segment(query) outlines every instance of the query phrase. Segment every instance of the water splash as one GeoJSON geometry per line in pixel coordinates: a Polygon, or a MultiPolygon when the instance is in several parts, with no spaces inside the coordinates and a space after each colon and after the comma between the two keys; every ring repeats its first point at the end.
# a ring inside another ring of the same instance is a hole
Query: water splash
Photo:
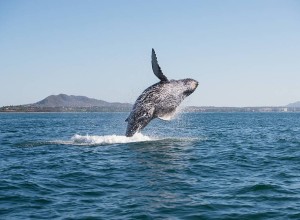
{"type": "MultiPolygon", "coordinates": [[[[95,135],[79,135],[77,134],[73,136],[68,140],[59,140],[35,143],[38,147],[41,143],[44,144],[50,144],[69,145],[86,146],[101,145],[122,144],[127,143],[150,142],[154,142],[161,141],[171,143],[178,143],[176,142],[184,143],[188,143],[196,141],[201,141],[206,140],[205,138],[181,137],[171,137],[163,136],[165,137],[152,136],[152,137],[138,133],[131,137],[129,137],[118,135],[105,135],[101,136],[95,135]]],[[[31,143],[30,146],[31,146],[35,145],[31,143]]]]}
{"type": "Polygon", "coordinates": [[[122,136],[118,135],[108,135],[100,136],[84,135],[84,136],[76,134],[71,139],[71,143],[73,144],[86,145],[105,144],[111,144],[130,143],[137,142],[150,141],[155,140],[147,136],[140,133],[138,133],[131,137],[122,136]]]}

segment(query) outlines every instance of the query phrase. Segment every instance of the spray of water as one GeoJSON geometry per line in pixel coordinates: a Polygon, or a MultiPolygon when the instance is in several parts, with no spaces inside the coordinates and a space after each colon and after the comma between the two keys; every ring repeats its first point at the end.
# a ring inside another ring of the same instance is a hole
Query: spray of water
{"type": "Polygon", "coordinates": [[[150,141],[154,139],[140,133],[138,133],[131,137],[122,136],[118,135],[108,135],[100,136],[84,135],[84,136],[76,134],[71,139],[72,144],[85,145],[105,144],[113,144],[128,143],[137,142],[150,141]]]}

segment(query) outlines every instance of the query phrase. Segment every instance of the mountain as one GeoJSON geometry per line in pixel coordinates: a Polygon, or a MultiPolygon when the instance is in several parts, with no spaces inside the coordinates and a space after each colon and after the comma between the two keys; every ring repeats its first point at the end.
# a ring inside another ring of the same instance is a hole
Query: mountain
{"type": "Polygon", "coordinates": [[[78,96],[62,94],[58,94],[60,95],[51,95],[40,101],[33,104],[31,104],[31,106],[38,107],[109,107],[118,106],[118,107],[122,106],[123,107],[131,106],[131,104],[125,103],[112,103],[104,101],[86,97],[87,96],[78,96]]]}
{"type": "Polygon", "coordinates": [[[286,107],[300,108],[300,101],[297,102],[288,104],[286,107]]]}
{"type": "Polygon", "coordinates": [[[0,112],[127,112],[131,110],[132,104],[127,103],[111,102],[113,103],[82,96],[78,96],[62,94],[57,95],[51,95],[42,100],[32,104],[11,106],[4,106],[0,108],[0,112]]]}

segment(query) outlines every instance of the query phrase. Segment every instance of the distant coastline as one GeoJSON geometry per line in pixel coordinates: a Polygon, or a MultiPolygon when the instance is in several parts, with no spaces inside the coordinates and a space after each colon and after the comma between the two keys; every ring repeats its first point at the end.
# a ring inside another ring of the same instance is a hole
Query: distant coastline
{"type": "Polygon", "coordinates": [[[45,107],[27,106],[5,106],[0,108],[0,112],[128,112],[132,109],[128,107],[108,107],[110,106],[104,107],[106,106],[100,107],[95,106],[93,107],[45,107]]]}
{"type": "MultiPolygon", "coordinates": [[[[63,112],[127,112],[131,111],[133,105],[129,103],[109,102],[104,101],[90,98],[83,96],[77,96],[62,94],[57,95],[51,95],[40,101],[32,104],[22,105],[8,106],[4,106],[0,108],[0,112],[63,112]]],[[[285,106],[275,106],[271,107],[267,106],[261,107],[226,107],[204,106],[190,106],[183,108],[183,112],[300,112],[300,102],[296,102],[285,106]]]]}
{"type": "Polygon", "coordinates": [[[184,109],[185,112],[300,112],[300,107],[284,107],[286,106],[278,107],[267,107],[269,106],[261,107],[217,107],[211,106],[213,107],[207,107],[189,106],[184,109]]]}
{"type": "MultiPolygon", "coordinates": [[[[35,113],[52,112],[130,112],[132,108],[126,107],[121,107],[117,108],[113,107],[47,107],[17,106],[5,106],[0,108],[0,113],[10,113],[8,112],[15,113],[23,113],[21,112],[28,113],[32,113],[37,112],[35,113]]],[[[300,112],[300,107],[209,107],[201,106],[203,107],[193,106],[188,106],[183,108],[182,112],[300,112]]]]}

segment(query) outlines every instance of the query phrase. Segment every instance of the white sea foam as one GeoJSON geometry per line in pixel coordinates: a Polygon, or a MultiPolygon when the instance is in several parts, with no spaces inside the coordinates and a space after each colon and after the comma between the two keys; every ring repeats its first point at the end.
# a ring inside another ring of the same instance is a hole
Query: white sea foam
{"type": "Polygon", "coordinates": [[[154,140],[148,136],[144,135],[140,133],[138,133],[131,137],[122,136],[118,135],[107,135],[101,136],[83,135],[85,136],[79,135],[77,134],[72,137],[71,140],[73,144],[85,145],[104,144],[112,144],[127,143],[138,142],[149,141],[154,140]]]}
{"type": "Polygon", "coordinates": [[[140,133],[136,133],[133,137],[128,137],[120,135],[101,135],[103,136],[95,135],[80,135],[76,134],[73,136],[68,140],[58,140],[46,142],[51,144],[72,145],[79,145],[83,146],[100,145],[121,144],[126,143],[143,142],[156,141],[167,141],[171,143],[176,142],[187,142],[204,140],[206,140],[202,138],[180,137],[151,137],[144,135],[140,133]]]}

